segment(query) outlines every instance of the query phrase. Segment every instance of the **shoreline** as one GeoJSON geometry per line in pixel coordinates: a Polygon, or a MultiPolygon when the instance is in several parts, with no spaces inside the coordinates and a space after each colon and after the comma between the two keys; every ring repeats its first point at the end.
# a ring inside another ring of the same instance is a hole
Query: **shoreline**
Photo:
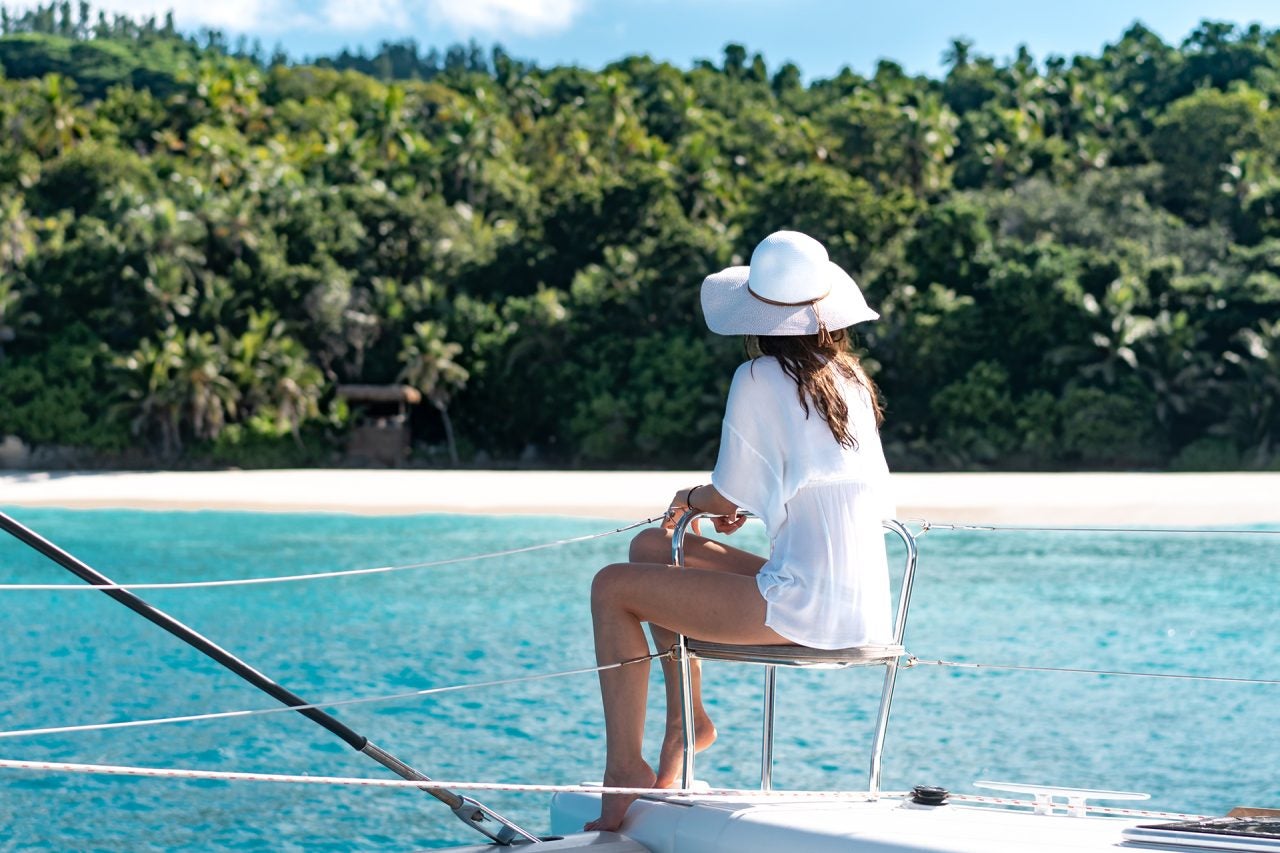
{"type": "MultiPolygon", "coordinates": [[[[370,469],[275,469],[183,472],[0,472],[0,506],[78,509],[219,510],[286,512],[335,512],[376,515],[436,513],[548,515],[632,521],[661,514],[677,489],[710,481],[707,471],[505,471],[370,469]]],[[[893,484],[900,519],[926,519],[932,522],[1066,525],[1133,524],[1172,526],[1239,524],[1280,524],[1280,472],[1225,473],[894,473],[893,484]]]]}

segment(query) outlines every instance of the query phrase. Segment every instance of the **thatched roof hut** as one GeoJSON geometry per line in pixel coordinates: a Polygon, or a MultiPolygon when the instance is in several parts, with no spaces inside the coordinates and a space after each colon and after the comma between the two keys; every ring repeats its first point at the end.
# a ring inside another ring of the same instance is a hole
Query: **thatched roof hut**
{"type": "Polygon", "coordinates": [[[374,385],[351,384],[337,386],[336,394],[360,409],[348,440],[347,451],[348,461],[355,464],[397,466],[409,457],[412,437],[406,407],[421,403],[422,395],[417,389],[406,385],[374,385]]]}

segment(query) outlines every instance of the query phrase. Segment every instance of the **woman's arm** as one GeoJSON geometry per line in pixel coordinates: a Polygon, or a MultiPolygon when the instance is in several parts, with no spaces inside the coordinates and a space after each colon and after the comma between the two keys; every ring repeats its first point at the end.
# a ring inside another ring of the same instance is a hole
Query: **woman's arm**
{"type": "Polygon", "coordinates": [[[677,493],[677,501],[690,508],[720,516],[737,516],[738,508],[735,504],[723,497],[713,485],[707,484],[692,487],[677,493]]]}

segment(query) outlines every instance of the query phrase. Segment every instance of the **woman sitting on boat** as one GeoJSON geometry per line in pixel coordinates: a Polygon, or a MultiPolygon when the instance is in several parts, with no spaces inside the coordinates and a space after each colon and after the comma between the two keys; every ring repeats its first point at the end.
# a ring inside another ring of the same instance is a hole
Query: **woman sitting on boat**
{"type": "MultiPolygon", "coordinates": [[[[642,623],[647,622],[658,649],[673,646],[676,632],[707,641],[736,644],[793,644],[828,649],[887,642],[891,634],[887,568],[881,520],[892,515],[887,470],[877,429],[881,416],[875,388],[848,347],[845,328],[877,317],[850,276],[832,261],[819,241],[798,232],[780,231],[765,238],[754,250],[749,267],[733,266],[706,278],[700,294],[707,324],[717,334],[746,335],[750,360],[740,366],[732,379],[712,483],[678,491],[661,529],[645,530],[631,542],[630,562],[605,566],[592,583],[592,606],[597,662],[607,665],[648,654],[642,623]],[[685,539],[685,570],[670,566],[672,528],[687,511],[711,513],[716,530],[730,534],[743,524],[740,507],[763,519],[771,544],[768,559],[693,534],[685,539]]],[[[675,662],[663,660],[667,699],[667,726],[657,772],[641,757],[649,667],[627,666],[599,672],[606,727],[606,787],[672,787],[677,780],[683,749],[678,675],[675,662]]],[[[635,796],[605,795],[600,818],[586,825],[588,830],[617,830],[635,796]]],[[[715,740],[715,730],[705,710],[695,669],[693,709],[698,750],[715,740]]]]}

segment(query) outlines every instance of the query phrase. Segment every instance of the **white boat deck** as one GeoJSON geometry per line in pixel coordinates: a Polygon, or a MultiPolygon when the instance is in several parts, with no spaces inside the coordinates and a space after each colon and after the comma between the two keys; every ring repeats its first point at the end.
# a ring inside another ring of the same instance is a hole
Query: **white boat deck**
{"type": "MultiPolygon", "coordinates": [[[[994,807],[953,804],[933,807],[887,798],[876,801],[819,799],[809,802],[793,800],[762,802],[748,798],[731,800],[676,797],[666,800],[639,799],[632,807],[622,833],[654,853],[907,853],[1080,853],[1134,848],[1122,842],[1122,830],[1134,826],[1161,822],[1153,818],[1073,817],[1035,814],[994,807]]],[[[552,805],[552,832],[560,836],[580,832],[584,822],[599,816],[599,798],[595,794],[557,794],[552,805]]]]}

